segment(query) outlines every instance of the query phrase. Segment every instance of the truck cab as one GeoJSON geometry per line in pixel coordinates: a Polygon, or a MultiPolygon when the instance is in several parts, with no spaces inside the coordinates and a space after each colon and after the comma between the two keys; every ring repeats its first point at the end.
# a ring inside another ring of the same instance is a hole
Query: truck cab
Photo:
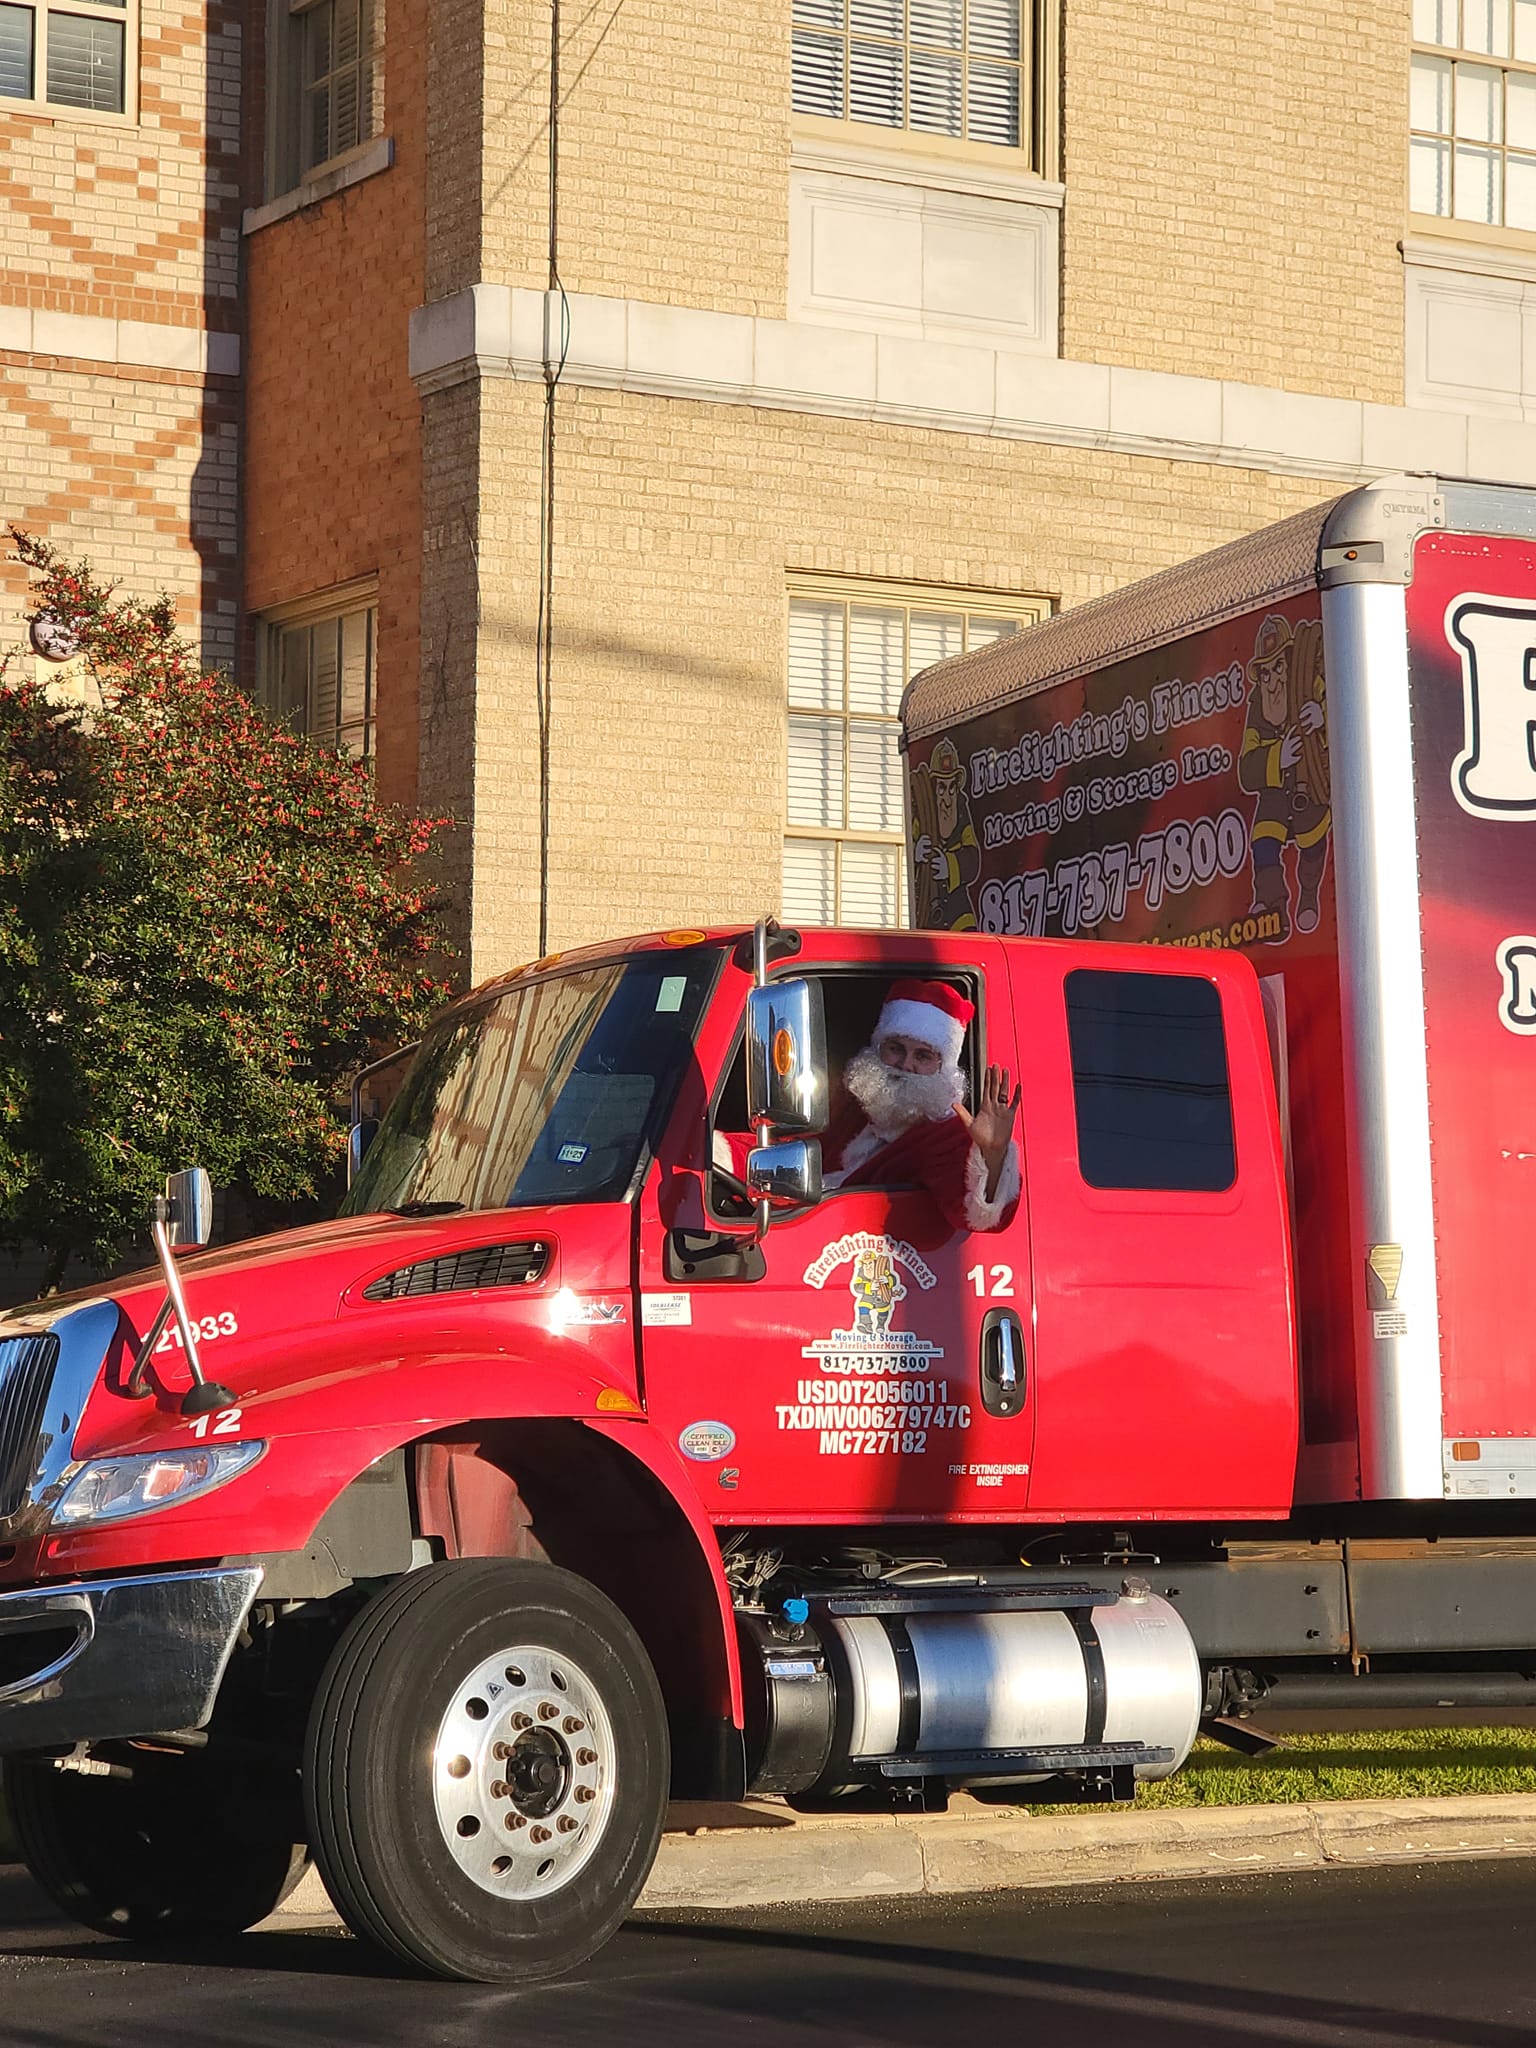
{"type": "Polygon", "coordinates": [[[1142,1581],[1027,1580],[1032,1526],[1284,1520],[1293,1498],[1297,1407],[1284,1164],[1259,984],[1244,960],[970,934],[785,931],[672,932],[542,960],[461,998],[430,1027],[333,1223],[228,1248],[0,1319],[0,1750],[24,1852],[44,1883],[90,1924],[133,1933],[251,1924],[314,1853],[348,1921],[388,1952],[444,1974],[527,1980],[590,1953],[633,1901],[672,1793],[840,1793],[991,1777],[1100,1797],[1173,1767],[1190,1745],[1204,1695],[1189,1631],[1142,1581]],[[976,1010],[963,1052],[973,1090],[988,1061],[1020,1075],[1021,1197],[998,1230],[954,1230],[923,1186],[817,1185],[814,1132],[894,979],[949,982],[976,1010]],[[746,1177],[719,1163],[738,1134],[756,1134],[746,1177]]]}

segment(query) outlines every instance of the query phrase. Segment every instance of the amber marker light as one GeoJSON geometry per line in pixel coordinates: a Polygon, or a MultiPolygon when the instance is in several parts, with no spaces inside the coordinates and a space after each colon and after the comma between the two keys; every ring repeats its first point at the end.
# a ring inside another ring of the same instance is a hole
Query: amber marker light
{"type": "Polygon", "coordinates": [[[1475,1441],[1455,1441],[1451,1447],[1451,1455],[1454,1462],[1475,1462],[1480,1460],[1481,1454],[1480,1444],[1475,1441]]]}
{"type": "Polygon", "coordinates": [[[642,1410],[639,1403],[622,1390],[615,1388],[604,1388],[597,1394],[596,1409],[600,1413],[641,1414],[642,1410]]]}
{"type": "Polygon", "coordinates": [[[791,1032],[785,1027],[780,1027],[775,1034],[773,1042],[773,1062],[776,1072],[781,1079],[785,1079],[793,1072],[795,1063],[795,1043],[791,1032]]]}

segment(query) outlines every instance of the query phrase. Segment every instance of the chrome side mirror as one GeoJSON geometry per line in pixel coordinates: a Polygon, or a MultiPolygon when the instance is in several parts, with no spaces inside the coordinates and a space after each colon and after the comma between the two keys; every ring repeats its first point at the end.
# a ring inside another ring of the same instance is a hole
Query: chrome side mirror
{"type": "Polygon", "coordinates": [[[204,1247],[211,1241],[213,1220],[213,1192],[207,1171],[197,1167],[169,1174],[166,1180],[164,1229],[167,1242],[173,1246],[204,1247]]]}
{"type": "Polygon", "coordinates": [[[748,1154],[746,1180],[751,1196],[772,1214],[786,1214],[815,1207],[822,1199],[821,1149],[818,1139],[799,1138],[755,1148],[748,1154]]]}
{"type": "Polygon", "coordinates": [[[347,1186],[351,1186],[356,1177],[366,1153],[379,1129],[379,1118],[364,1118],[351,1125],[348,1135],[347,1154],[347,1186]]]}
{"type": "Polygon", "coordinates": [[[748,1119],[755,1129],[766,1125],[791,1134],[824,1130],[829,1118],[828,1081],[821,983],[796,978],[755,988],[749,992],[746,1023],[748,1119]]]}

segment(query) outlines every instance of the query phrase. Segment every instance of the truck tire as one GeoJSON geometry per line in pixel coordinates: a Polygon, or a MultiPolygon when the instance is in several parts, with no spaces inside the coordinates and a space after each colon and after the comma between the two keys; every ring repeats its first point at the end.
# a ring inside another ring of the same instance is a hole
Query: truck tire
{"type": "Polygon", "coordinates": [[[395,1583],[357,1616],[332,1653],[311,1713],[304,1774],[310,1840],[330,1896],[355,1935],[392,1957],[437,1976],[489,1983],[530,1983],[568,1970],[589,1957],[617,1930],[641,1889],[657,1850],[668,1787],[668,1732],[660,1691],[642,1644],[620,1611],[584,1579],[547,1564],[518,1560],[467,1560],[428,1567],[395,1583]]]}
{"type": "Polygon", "coordinates": [[[23,1861],[33,1878],[64,1913],[97,1932],[135,1941],[227,1936],[245,1931],[267,1917],[297,1884],[308,1866],[295,1798],[248,1796],[232,1776],[237,1768],[204,1751],[176,1757],[116,1743],[109,1757],[132,1777],[81,1774],[44,1763],[9,1758],[3,1766],[3,1789],[23,1861]],[[270,1816],[292,1803],[290,1838],[271,1832],[270,1816]]]}

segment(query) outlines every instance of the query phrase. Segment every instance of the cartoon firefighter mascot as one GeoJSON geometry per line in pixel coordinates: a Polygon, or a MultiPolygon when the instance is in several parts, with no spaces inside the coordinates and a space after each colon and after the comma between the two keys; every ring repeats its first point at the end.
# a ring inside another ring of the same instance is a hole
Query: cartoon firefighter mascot
{"type": "Polygon", "coordinates": [[[924,927],[959,931],[977,929],[977,918],[968,892],[981,870],[981,855],[964,787],[964,770],[952,741],[940,739],[927,763],[916,771],[913,780],[914,873],[917,899],[917,922],[924,927]]]}
{"type": "Polygon", "coordinates": [[[1281,614],[1270,614],[1261,624],[1247,672],[1251,686],[1239,773],[1240,785],[1257,799],[1250,832],[1254,916],[1278,913],[1282,924],[1277,939],[1316,929],[1331,824],[1320,621],[1302,621],[1295,630],[1281,614]],[[1288,844],[1295,848],[1296,903],[1293,921],[1289,917],[1289,887],[1282,854],[1288,844]]]}
{"type": "Polygon", "coordinates": [[[849,1284],[855,1307],[855,1330],[859,1335],[880,1338],[887,1336],[895,1302],[906,1293],[888,1253],[866,1250],[858,1255],[849,1284]]]}

